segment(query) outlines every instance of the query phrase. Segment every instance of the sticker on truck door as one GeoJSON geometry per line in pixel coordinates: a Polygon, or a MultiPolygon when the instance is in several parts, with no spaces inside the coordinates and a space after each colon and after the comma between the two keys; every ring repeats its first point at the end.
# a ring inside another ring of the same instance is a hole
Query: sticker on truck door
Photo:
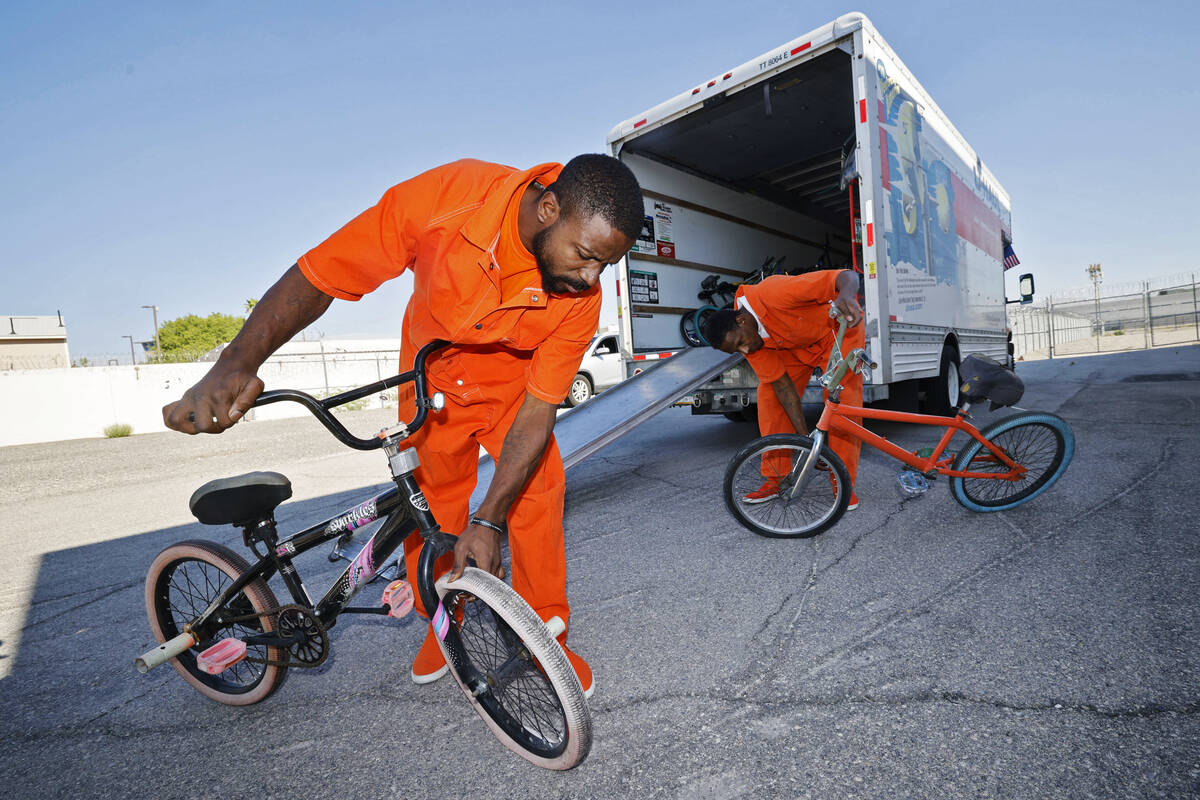
{"type": "Polygon", "coordinates": [[[657,256],[668,258],[677,258],[676,250],[672,232],[673,226],[673,208],[669,205],[659,201],[655,201],[654,232],[657,256]]]}
{"type": "Polygon", "coordinates": [[[629,276],[630,299],[632,303],[648,304],[659,304],[659,298],[657,273],[630,269],[629,276]]]}
{"type": "Polygon", "coordinates": [[[633,252],[642,254],[657,255],[658,252],[655,237],[655,224],[653,215],[648,214],[644,216],[642,229],[634,246],[633,252]]]}

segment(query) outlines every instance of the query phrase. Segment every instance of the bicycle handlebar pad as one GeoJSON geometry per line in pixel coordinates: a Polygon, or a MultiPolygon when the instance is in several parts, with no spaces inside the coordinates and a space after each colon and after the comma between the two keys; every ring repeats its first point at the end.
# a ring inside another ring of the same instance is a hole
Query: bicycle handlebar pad
{"type": "Polygon", "coordinates": [[[304,392],[288,389],[266,391],[259,395],[252,408],[282,401],[294,401],[306,407],[340,442],[352,448],[360,450],[371,450],[380,448],[384,442],[381,438],[362,439],[354,436],[330,413],[331,409],[374,393],[386,390],[410,381],[414,383],[416,394],[416,415],[407,425],[410,434],[416,432],[423,424],[430,405],[426,387],[425,363],[430,355],[450,343],[436,340],[421,348],[415,358],[413,369],[398,375],[319,400],[304,392]]]}

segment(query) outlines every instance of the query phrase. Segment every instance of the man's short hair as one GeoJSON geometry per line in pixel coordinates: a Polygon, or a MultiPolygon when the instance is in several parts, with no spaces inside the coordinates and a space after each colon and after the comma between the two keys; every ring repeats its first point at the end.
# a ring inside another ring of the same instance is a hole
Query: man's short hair
{"type": "Polygon", "coordinates": [[[636,240],[643,226],[644,210],[641,190],[636,178],[630,169],[615,157],[599,154],[584,154],[571,159],[563,168],[556,181],[547,187],[547,191],[553,191],[565,215],[583,214],[587,219],[598,214],[628,238],[636,240]]]}
{"type": "Polygon", "coordinates": [[[728,335],[736,326],[738,316],[743,312],[730,308],[724,308],[712,312],[702,323],[701,333],[704,339],[713,347],[719,349],[728,335]]]}

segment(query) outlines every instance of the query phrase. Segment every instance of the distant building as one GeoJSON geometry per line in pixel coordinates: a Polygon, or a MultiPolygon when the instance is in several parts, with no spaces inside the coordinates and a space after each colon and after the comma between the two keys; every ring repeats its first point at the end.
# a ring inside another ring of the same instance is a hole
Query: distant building
{"type": "Polygon", "coordinates": [[[70,367],[66,327],[60,314],[53,316],[0,316],[0,370],[13,370],[70,367]]]}

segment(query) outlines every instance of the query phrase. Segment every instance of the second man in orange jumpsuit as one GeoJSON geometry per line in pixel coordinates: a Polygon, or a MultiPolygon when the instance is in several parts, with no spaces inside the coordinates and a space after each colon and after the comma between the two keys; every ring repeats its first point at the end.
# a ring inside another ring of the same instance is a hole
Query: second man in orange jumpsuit
{"type": "MultiPolygon", "coordinates": [[[[860,285],[856,272],[825,270],[797,276],[772,276],[757,284],[738,287],[733,308],[714,312],[706,322],[704,334],[712,346],[729,353],[743,352],[758,378],[758,422],[761,435],[807,432],[800,401],[814,368],[824,368],[834,342],[837,323],[829,317],[829,303],[833,301],[851,325],[844,338],[843,353],[864,345],[863,313],[856,296],[860,285]]],[[[853,488],[856,477],[861,443],[833,433],[829,445],[845,465],[853,488]]],[[[862,405],[862,378],[852,373],[843,380],[842,402],[848,405],[862,405]]],[[[776,496],[779,487],[768,477],[760,488],[743,498],[748,503],[764,502],[776,496]]],[[[856,508],[859,500],[852,488],[848,509],[856,508]]]]}

